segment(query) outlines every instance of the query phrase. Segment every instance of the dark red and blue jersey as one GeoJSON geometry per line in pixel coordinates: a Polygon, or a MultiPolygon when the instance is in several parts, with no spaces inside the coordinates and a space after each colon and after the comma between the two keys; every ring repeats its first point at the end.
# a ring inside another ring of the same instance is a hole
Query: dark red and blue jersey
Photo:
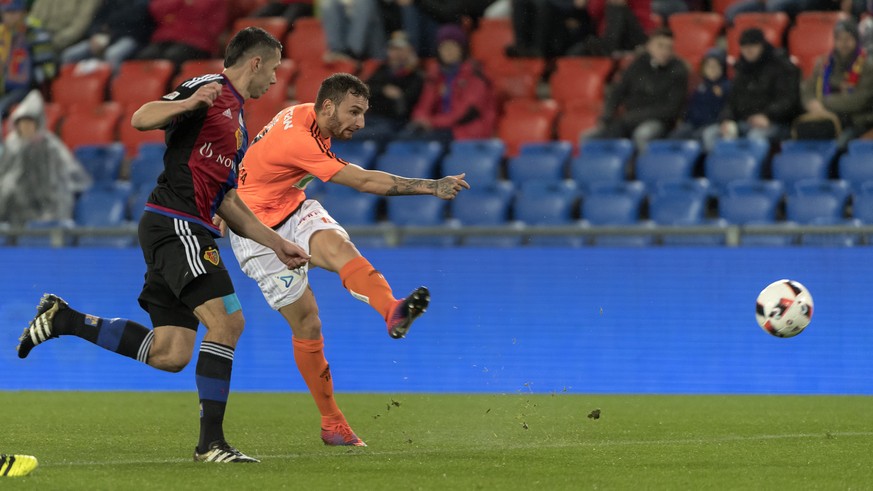
{"type": "Polygon", "coordinates": [[[146,204],[146,211],[157,213],[202,225],[219,237],[219,230],[212,224],[212,219],[227,192],[236,187],[238,166],[248,146],[248,135],[245,127],[243,108],[245,100],[222,73],[195,77],[182,83],[172,92],[164,96],[163,100],[182,100],[189,97],[205,84],[216,82],[223,85],[222,91],[211,107],[206,107],[177,116],[164,128],[167,147],[164,156],[164,169],[146,204]]]}

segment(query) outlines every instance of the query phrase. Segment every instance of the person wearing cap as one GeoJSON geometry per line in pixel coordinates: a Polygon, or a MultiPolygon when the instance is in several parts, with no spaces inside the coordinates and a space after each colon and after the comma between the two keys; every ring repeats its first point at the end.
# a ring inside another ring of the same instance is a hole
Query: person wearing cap
{"type": "Polygon", "coordinates": [[[32,88],[46,88],[51,79],[57,75],[57,67],[55,63],[55,56],[51,42],[51,35],[46,31],[37,27],[35,19],[29,18],[25,0],[1,0],[0,5],[0,12],[2,12],[2,24],[0,24],[0,63],[2,67],[3,82],[0,86],[2,93],[0,100],[0,117],[6,117],[11,106],[22,100],[32,88]]]}
{"type": "Polygon", "coordinates": [[[680,115],[687,94],[688,80],[688,71],[684,63],[674,56],[672,31],[661,28],[653,32],[646,44],[646,51],[640,54],[628,67],[608,95],[598,125],[582,135],[582,140],[601,138],[632,138],[638,150],[643,150],[649,141],[663,136],[674,127],[680,115]]]}
{"type": "Polygon", "coordinates": [[[365,127],[355,133],[355,139],[372,139],[383,141],[390,139],[408,123],[413,109],[421,94],[425,79],[419,68],[419,63],[413,47],[402,32],[397,32],[387,44],[387,58],[366,81],[370,90],[369,108],[365,127]]]}
{"type": "Polygon", "coordinates": [[[741,55],[735,65],[735,74],[730,95],[720,118],[719,134],[723,138],[735,138],[739,136],[780,140],[788,137],[790,124],[800,110],[800,99],[799,94],[800,72],[784,55],[775,51],[772,45],[767,42],[762,31],[757,28],[751,28],[742,32],[739,41],[741,55]]]}
{"type": "Polygon", "coordinates": [[[860,46],[858,29],[854,21],[845,20],[837,23],[834,29],[834,49],[828,56],[817,63],[812,75],[801,84],[801,99],[806,113],[822,115],[832,114],[838,118],[842,127],[840,139],[843,143],[873,127],[873,65],[864,49],[860,46]]]}
{"type": "Polygon", "coordinates": [[[700,65],[700,81],[691,95],[682,121],[669,137],[680,139],[692,138],[696,139],[703,138],[704,147],[709,150],[713,147],[715,138],[711,130],[707,132],[707,128],[716,127],[730,91],[730,81],[727,76],[726,54],[722,48],[713,48],[706,53],[700,65]]]}
{"type": "Polygon", "coordinates": [[[439,140],[445,142],[453,140],[489,138],[493,136],[497,117],[496,101],[491,85],[480,71],[476,62],[466,58],[467,35],[459,25],[448,24],[438,28],[437,37],[438,65],[433,66],[427,74],[423,90],[413,112],[412,121],[404,131],[403,138],[439,140]]]}

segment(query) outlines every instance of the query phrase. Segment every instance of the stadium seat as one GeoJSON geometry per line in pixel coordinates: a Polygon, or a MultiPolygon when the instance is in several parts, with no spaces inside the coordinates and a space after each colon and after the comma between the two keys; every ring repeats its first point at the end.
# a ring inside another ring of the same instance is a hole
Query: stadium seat
{"type": "Polygon", "coordinates": [[[732,181],[740,180],[757,179],[761,178],[762,168],[761,163],[753,155],[747,154],[719,154],[711,151],[704,160],[704,175],[710,182],[717,191],[721,191],[726,190],[726,186],[732,181]]]}
{"type": "Polygon", "coordinates": [[[726,187],[726,193],[734,195],[744,195],[749,194],[753,195],[760,194],[765,194],[776,200],[781,200],[785,193],[785,185],[779,181],[771,180],[764,180],[752,179],[754,180],[736,181],[730,182],[726,187]]]}
{"type": "Polygon", "coordinates": [[[869,225],[873,225],[873,183],[869,183],[871,184],[865,185],[865,189],[860,192],[853,195],[852,200],[852,217],[859,219],[865,224],[869,225]]]}
{"type": "MultiPolygon", "coordinates": [[[[445,225],[447,202],[432,196],[402,196],[387,200],[387,216],[389,221],[395,225],[402,227],[437,227],[445,225]]],[[[457,241],[455,236],[445,235],[405,235],[402,240],[402,244],[406,246],[433,246],[448,247],[454,245],[457,241]]]]}
{"type": "Polygon", "coordinates": [[[783,12],[749,12],[736,15],[733,23],[733,27],[727,30],[727,39],[728,55],[734,59],[739,58],[739,38],[742,32],[751,28],[758,28],[763,32],[766,40],[774,47],[782,47],[784,34],[790,22],[788,15],[783,12]]]}
{"type": "Polygon", "coordinates": [[[320,18],[310,17],[303,17],[296,20],[291,31],[284,39],[284,56],[291,59],[298,65],[302,62],[307,61],[321,61],[324,55],[327,51],[327,44],[320,18]]]}
{"type": "Polygon", "coordinates": [[[842,11],[817,11],[813,10],[811,11],[805,11],[798,13],[795,19],[795,25],[814,25],[827,27],[827,28],[832,30],[836,23],[842,20],[850,19],[850,15],[842,11]]]}
{"type": "Polygon", "coordinates": [[[163,141],[161,142],[153,142],[143,143],[138,146],[136,156],[152,158],[156,160],[162,160],[167,147],[163,141]]]}
{"type": "MultiPolygon", "coordinates": [[[[843,233],[803,233],[800,237],[800,244],[804,246],[827,247],[852,247],[861,244],[861,234],[858,232],[847,232],[843,233]]],[[[823,226],[837,226],[851,228],[858,228],[862,225],[861,220],[850,218],[840,218],[820,217],[812,220],[808,225],[823,226]]]]}
{"type": "Polygon", "coordinates": [[[805,179],[827,179],[828,175],[828,164],[822,156],[818,153],[813,152],[795,151],[797,152],[783,153],[775,155],[772,162],[772,170],[773,178],[782,182],[786,187],[786,189],[791,190],[796,182],[805,179]]]}
{"type": "Polygon", "coordinates": [[[77,105],[71,112],[67,114],[61,126],[60,133],[61,138],[68,147],[73,150],[81,145],[102,144],[117,142],[116,131],[122,112],[121,106],[115,102],[106,102],[95,106],[87,106],[77,105]]]}
{"type": "Polygon", "coordinates": [[[25,232],[30,231],[37,232],[36,234],[30,235],[26,233],[18,237],[16,242],[19,247],[66,247],[74,245],[74,236],[69,232],[75,228],[75,222],[71,219],[64,219],[60,220],[36,220],[28,221],[24,227],[25,232]],[[38,233],[47,230],[56,230],[57,232],[50,236],[48,232],[38,233]]]}
{"type": "Polygon", "coordinates": [[[486,140],[466,140],[454,141],[450,144],[449,152],[442,161],[440,175],[456,175],[466,173],[465,180],[475,189],[490,186],[497,182],[500,177],[502,157],[506,147],[499,139],[490,139],[486,140]]]}
{"type": "Polygon", "coordinates": [[[697,68],[706,52],[714,46],[717,38],[724,26],[724,20],[721,14],[709,12],[681,12],[670,15],[668,19],[669,26],[673,33],[676,55],[686,61],[693,69],[697,68]]]}
{"type": "Polygon", "coordinates": [[[507,166],[509,179],[519,187],[523,182],[539,180],[558,182],[564,179],[572,148],[570,142],[549,142],[547,143],[526,143],[521,145],[519,155],[509,159],[507,166]]]}
{"type": "Polygon", "coordinates": [[[376,158],[375,165],[375,169],[388,173],[411,178],[434,178],[436,173],[436,162],[424,155],[400,154],[393,154],[385,153],[376,158]]]}
{"type": "Polygon", "coordinates": [[[158,129],[145,131],[141,131],[133,127],[130,122],[133,114],[139,107],[127,104],[118,124],[118,134],[120,142],[125,146],[127,157],[132,157],[136,155],[140,147],[145,144],[150,144],[163,145],[165,140],[165,131],[158,129]]]}
{"type": "Polygon", "coordinates": [[[719,196],[718,203],[719,216],[731,224],[742,225],[753,223],[761,224],[768,223],[775,223],[777,219],[777,212],[782,196],[782,188],[781,183],[775,182],[775,187],[768,188],[761,186],[755,187],[747,186],[738,191],[737,184],[742,185],[744,183],[735,183],[734,188],[719,196]]]}
{"type": "Polygon", "coordinates": [[[659,181],[691,178],[693,172],[695,161],[689,158],[681,152],[657,152],[647,151],[638,157],[636,161],[636,178],[644,183],[648,189],[653,190],[659,181]]]}
{"type": "Polygon", "coordinates": [[[157,100],[170,91],[169,83],[175,69],[173,63],[167,60],[130,60],[122,63],[116,76],[111,81],[111,100],[119,103],[128,108],[138,108],[146,102],[157,100]]]}
{"type": "Polygon", "coordinates": [[[695,140],[686,140],[665,139],[661,140],[653,140],[649,142],[646,149],[646,153],[655,154],[679,154],[694,163],[699,159],[702,154],[702,149],[700,143],[695,140]]]}
{"type": "Polygon", "coordinates": [[[853,140],[849,140],[847,148],[849,154],[861,154],[871,156],[873,156],[873,139],[857,139],[853,140]]]}
{"type": "Polygon", "coordinates": [[[572,179],[576,182],[583,194],[587,194],[595,183],[606,182],[620,182],[625,180],[626,166],[626,162],[618,155],[603,153],[585,153],[573,158],[570,164],[570,174],[572,179]]]}
{"type": "Polygon", "coordinates": [[[98,187],[108,188],[113,187],[119,176],[119,174],[125,154],[125,149],[122,143],[117,143],[78,146],[73,153],[76,158],[90,174],[94,180],[94,185],[98,187]]]}
{"type": "Polygon", "coordinates": [[[467,140],[455,140],[450,143],[449,149],[449,153],[461,155],[484,155],[495,159],[499,162],[502,158],[505,152],[505,144],[498,138],[491,139],[467,140]]]}
{"type": "MultiPolygon", "coordinates": [[[[450,202],[450,210],[452,218],[456,220],[463,226],[509,226],[510,197],[504,193],[494,190],[486,189],[460,193],[455,199],[450,202]]],[[[462,245],[478,247],[515,247],[521,245],[523,237],[518,235],[487,234],[489,235],[472,235],[462,238],[462,245]]]]}
{"type": "MultiPolygon", "coordinates": [[[[640,181],[625,181],[623,182],[601,182],[593,184],[581,202],[580,211],[581,218],[588,224],[594,226],[640,226],[645,224],[641,221],[641,205],[645,196],[645,186],[640,181]]],[[[651,245],[654,237],[650,234],[617,234],[615,235],[596,235],[593,239],[593,244],[604,246],[632,246],[641,247],[651,245]]]]}
{"type": "Polygon", "coordinates": [[[839,160],[838,169],[839,178],[848,182],[851,187],[855,192],[859,193],[864,182],[873,182],[873,161],[871,161],[872,155],[855,153],[856,154],[848,153],[841,156],[839,160]]]}
{"type": "MultiPolygon", "coordinates": [[[[127,213],[127,205],[130,194],[128,188],[92,189],[84,193],[77,201],[74,212],[74,220],[79,227],[99,228],[114,228],[124,226],[127,213]]],[[[100,246],[127,247],[133,244],[133,238],[128,234],[121,236],[82,235],[78,238],[78,246],[100,246]]]]}
{"type": "Polygon", "coordinates": [[[797,224],[789,221],[778,221],[774,223],[766,222],[749,222],[744,226],[743,233],[740,238],[740,245],[754,247],[784,247],[796,244],[798,241],[797,224]],[[773,229],[779,230],[783,233],[772,233],[773,229]],[[766,228],[767,232],[765,233],[761,228],[766,228]]]}
{"type": "Polygon", "coordinates": [[[780,153],[809,152],[813,152],[821,155],[828,165],[834,160],[838,152],[838,147],[835,140],[789,140],[782,142],[780,153]]]}
{"type": "Polygon", "coordinates": [[[470,34],[469,48],[470,56],[474,59],[484,64],[488,63],[489,59],[497,57],[506,58],[505,51],[506,47],[514,43],[514,31],[508,18],[484,18],[480,20],[478,28],[470,34]]]}
{"type": "Polygon", "coordinates": [[[138,223],[144,212],[147,201],[151,193],[151,189],[144,189],[144,188],[137,192],[132,193],[129,199],[129,212],[131,223],[138,223]]]}
{"type": "Polygon", "coordinates": [[[557,122],[557,138],[562,141],[567,141],[573,144],[574,148],[574,153],[577,153],[578,143],[582,134],[594,128],[597,124],[603,107],[598,103],[586,104],[573,103],[566,105],[557,122]]]}
{"type": "Polygon", "coordinates": [[[232,25],[232,32],[238,32],[243,29],[249,27],[258,27],[266,31],[278,40],[284,39],[289,27],[287,19],[283,17],[242,17],[235,20],[232,25]]]}
{"type": "MultiPolygon", "coordinates": [[[[726,225],[723,221],[705,219],[706,208],[709,191],[708,181],[704,179],[680,179],[669,181],[659,181],[655,190],[649,197],[649,213],[652,220],[658,225],[665,226],[726,225]]],[[[665,245],[721,245],[725,243],[725,234],[720,232],[715,234],[665,234],[662,240],[665,245]]]]}
{"type": "Polygon", "coordinates": [[[434,165],[439,161],[445,150],[441,142],[429,140],[399,140],[391,142],[385,147],[385,155],[417,156],[426,158],[430,164],[434,165]]]}
{"type": "Polygon", "coordinates": [[[711,6],[712,11],[721,15],[724,15],[728,7],[729,7],[733,4],[743,0],[713,0],[711,6]]]}
{"type": "Polygon", "coordinates": [[[504,105],[504,114],[501,118],[498,125],[498,137],[503,140],[506,146],[506,157],[512,157],[518,154],[521,144],[526,143],[546,142],[552,139],[554,125],[558,110],[558,104],[553,100],[532,101],[528,100],[511,100],[504,105]]]}
{"type": "Polygon", "coordinates": [[[164,163],[162,157],[156,157],[147,155],[139,155],[132,159],[130,163],[130,182],[135,194],[144,191],[150,191],[156,184],[158,176],[164,171],[164,163]]]}
{"type": "Polygon", "coordinates": [[[804,78],[810,76],[818,59],[829,54],[833,48],[833,25],[825,23],[807,23],[805,24],[796,24],[789,32],[788,43],[790,55],[796,58],[804,78]]]}
{"type": "Polygon", "coordinates": [[[173,79],[171,89],[178,87],[183,81],[204,75],[222,73],[224,69],[224,59],[209,59],[189,60],[182,63],[178,73],[173,79]]]}
{"type": "Polygon", "coordinates": [[[371,140],[337,140],[332,142],[330,150],[335,153],[338,157],[347,162],[352,163],[367,169],[371,169],[378,152],[378,146],[376,142],[371,140]]]}
{"type": "Polygon", "coordinates": [[[284,107],[285,103],[270,103],[250,102],[245,105],[244,116],[246,126],[250,140],[256,137],[272,120],[284,107]]]}
{"type": "Polygon", "coordinates": [[[848,184],[844,181],[819,179],[808,179],[797,182],[794,187],[789,189],[786,199],[786,215],[788,220],[802,224],[810,224],[816,219],[822,219],[835,220],[843,218],[849,193],[848,184]]]}
{"type": "Polygon", "coordinates": [[[484,66],[486,75],[491,82],[499,105],[507,100],[521,98],[533,99],[537,98],[536,89],[545,68],[545,60],[541,58],[506,58],[492,55],[486,62],[484,66]]]}
{"type": "Polygon", "coordinates": [[[320,58],[317,60],[305,60],[302,62],[297,62],[298,71],[293,85],[294,89],[294,100],[303,103],[315,102],[317,94],[323,80],[333,74],[339,72],[355,73],[357,71],[353,63],[342,62],[324,63],[320,58]]]}
{"type": "MultiPolygon", "coordinates": [[[[537,181],[523,182],[521,189],[514,200],[514,209],[515,219],[528,226],[569,226],[577,223],[573,215],[578,197],[576,186],[572,181],[551,182],[537,181]]],[[[560,235],[554,236],[542,235],[533,235],[530,239],[530,244],[540,246],[555,246],[578,247],[584,245],[584,237],[580,235],[560,235]]]]}
{"type": "Polygon", "coordinates": [[[738,139],[724,140],[718,139],[709,154],[720,155],[752,155],[755,159],[758,166],[763,166],[770,154],[770,144],[768,140],[764,139],[757,139],[742,138],[738,139]]]}
{"type": "Polygon", "coordinates": [[[106,101],[107,86],[112,73],[110,65],[105,62],[90,62],[84,63],[63,65],[57,78],[52,82],[51,91],[51,100],[60,105],[67,111],[74,105],[89,106],[98,105],[106,101]]]}
{"type": "Polygon", "coordinates": [[[331,216],[339,223],[346,226],[367,226],[377,224],[377,213],[380,200],[379,196],[367,193],[355,192],[350,193],[338,193],[324,194],[320,195],[318,199],[331,216]]]}
{"type": "Polygon", "coordinates": [[[556,63],[556,68],[549,79],[550,93],[552,98],[562,105],[568,104],[574,101],[601,102],[604,98],[604,92],[608,78],[613,69],[613,62],[610,58],[590,57],[573,57],[569,58],[559,58],[556,63]]]}
{"type": "Polygon", "coordinates": [[[635,151],[633,142],[628,139],[595,139],[588,140],[581,144],[580,151],[581,155],[600,154],[607,154],[619,156],[625,163],[629,162],[635,151]]]}

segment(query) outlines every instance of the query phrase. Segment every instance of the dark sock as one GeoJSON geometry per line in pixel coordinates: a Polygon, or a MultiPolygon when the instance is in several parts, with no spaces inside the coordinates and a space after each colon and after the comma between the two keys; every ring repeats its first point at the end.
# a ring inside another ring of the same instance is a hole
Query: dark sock
{"type": "Polygon", "coordinates": [[[83,313],[68,308],[59,311],[55,316],[52,326],[54,331],[59,335],[74,335],[93,343],[108,350],[134,359],[146,364],[153,337],[153,331],[138,323],[125,319],[118,318],[106,319],[83,313]]]}
{"type": "Polygon", "coordinates": [[[223,429],[223,422],[230,384],[234,352],[233,348],[218,343],[202,341],[196,368],[196,381],[200,402],[200,438],[197,449],[199,453],[204,453],[212,442],[224,440],[223,429]]]}

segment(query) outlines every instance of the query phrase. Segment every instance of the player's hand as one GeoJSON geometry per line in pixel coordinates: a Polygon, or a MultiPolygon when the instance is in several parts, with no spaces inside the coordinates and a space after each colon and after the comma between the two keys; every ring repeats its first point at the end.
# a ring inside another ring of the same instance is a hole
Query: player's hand
{"type": "Polygon", "coordinates": [[[437,180],[434,192],[434,196],[438,197],[445,200],[450,200],[455,198],[462,189],[470,189],[470,185],[464,180],[465,173],[453,176],[447,176],[437,180]]]}
{"type": "Polygon", "coordinates": [[[220,233],[221,237],[226,237],[227,226],[226,222],[218,215],[213,216],[213,225],[219,228],[220,233]]]}
{"type": "Polygon", "coordinates": [[[275,252],[280,261],[290,269],[295,269],[303,266],[310,260],[310,256],[299,246],[287,240],[282,240],[275,252]]]}
{"type": "Polygon", "coordinates": [[[190,97],[186,100],[191,106],[191,110],[203,107],[209,107],[213,106],[214,102],[222,92],[222,85],[216,82],[212,82],[202,86],[190,97]]]}

